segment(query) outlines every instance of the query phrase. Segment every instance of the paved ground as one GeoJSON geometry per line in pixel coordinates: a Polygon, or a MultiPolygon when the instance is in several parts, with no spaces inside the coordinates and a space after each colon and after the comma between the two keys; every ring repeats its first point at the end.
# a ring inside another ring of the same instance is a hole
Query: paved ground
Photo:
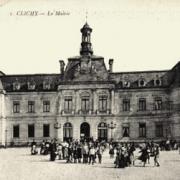
{"type": "Polygon", "coordinates": [[[161,167],[153,167],[153,158],[150,163],[147,167],[143,168],[138,160],[135,167],[128,167],[124,169],[118,169],[114,168],[113,159],[110,159],[107,152],[104,153],[103,162],[102,164],[89,165],[79,164],[67,164],[63,161],[56,160],[55,162],[49,162],[49,156],[44,156],[40,155],[32,156],[29,154],[30,150],[29,148],[10,148],[6,149],[0,149],[0,180],[94,180],[109,180],[113,179],[124,180],[180,180],[180,156],[177,151],[165,152],[161,152],[160,159],[161,167]]]}

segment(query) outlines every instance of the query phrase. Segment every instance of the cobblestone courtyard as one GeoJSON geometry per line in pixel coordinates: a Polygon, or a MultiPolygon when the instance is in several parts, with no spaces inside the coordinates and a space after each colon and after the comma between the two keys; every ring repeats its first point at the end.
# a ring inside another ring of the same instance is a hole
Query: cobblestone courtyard
{"type": "Polygon", "coordinates": [[[114,168],[113,159],[110,159],[107,150],[103,156],[103,160],[102,164],[89,165],[81,164],[66,164],[65,161],[56,160],[55,162],[49,162],[49,156],[45,156],[41,155],[31,156],[29,148],[10,148],[6,149],[0,149],[0,180],[63,180],[82,180],[80,179],[90,180],[94,179],[99,180],[99,179],[104,180],[116,179],[123,180],[180,180],[180,156],[177,151],[165,152],[161,152],[160,157],[160,167],[153,167],[153,158],[151,161],[144,169],[138,160],[135,167],[128,167],[124,169],[118,169],[114,168]]]}

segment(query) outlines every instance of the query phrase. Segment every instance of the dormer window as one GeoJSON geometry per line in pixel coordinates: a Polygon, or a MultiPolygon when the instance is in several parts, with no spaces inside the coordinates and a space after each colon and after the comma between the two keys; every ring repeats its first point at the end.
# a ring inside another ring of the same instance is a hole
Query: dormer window
{"type": "Polygon", "coordinates": [[[123,82],[121,81],[117,84],[121,87],[123,86],[123,82]]]}
{"type": "Polygon", "coordinates": [[[130,87],[130,82],[128,81],[124,81],[123,86],[124,87],[130,87]]]}
{"type": "Polygon", "coordinates": [[[162,81],[160,77],[158,76],[160,75],[156,75],[156,76],[153,81],[154,82],[154,86],[161,86],[162,85],[162,81]]]}
{"type": "Polygon", "coordinates": [[[36,82],[28,82],[28,90],[35,90],[35,85],[36,87],[35,83],[36,82]]]}
{"type": "Polygon", "coordinates": [[[127,88],[130,87],[131,84],[129,80],[129,76],[126,76],[122,79],[124,79],[123,82],[123,87],[127,88]]]}
{"type": "Polygon", "coordinates": [[[13,90],[20,90],[20,86],[21,87],[19,82],[16,80],[17,81],[13,83],[13,90]]]}
{"type": "Polygon", "coordinates": [[[45,90],[49,90],[51,86],[50,83],[51,82],[44,81],[43,84],[43,89],[45,90]]]}
{"type": "Polygon", "coordinates": [[[145,80],[144,79],[140,79],[138,83],[139,88],[140,87],[144,87],[146,84],[145,80]]]}
{"type": "Polygon", "coordinates": [[[161,86],[162,84],[161,80],[159,79],[155,79],[154,82],[154,86],[161,86]]]}

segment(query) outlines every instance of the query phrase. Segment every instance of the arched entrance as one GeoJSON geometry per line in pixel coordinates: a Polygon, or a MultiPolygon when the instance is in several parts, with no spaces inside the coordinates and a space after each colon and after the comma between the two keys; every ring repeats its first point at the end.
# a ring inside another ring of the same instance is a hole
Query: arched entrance
{"type": "Polygon", "coordinates": [[[85,122],[81,124],[80,129],[80,138],[83,140],[89,140],[90,136],[90,125],[86,122],[85,122]]]}

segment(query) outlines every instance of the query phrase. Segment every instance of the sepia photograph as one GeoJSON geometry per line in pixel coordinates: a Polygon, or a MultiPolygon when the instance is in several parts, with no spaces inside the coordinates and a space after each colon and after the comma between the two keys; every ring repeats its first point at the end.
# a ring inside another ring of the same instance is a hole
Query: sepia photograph
{"type": "Polygon", "coordinates": [[[179,180],[180,174],[180,44],[180,0],[174,0],[80,0],[0,0],[0,180],[90,180],[175,180],[179,180]]]}

